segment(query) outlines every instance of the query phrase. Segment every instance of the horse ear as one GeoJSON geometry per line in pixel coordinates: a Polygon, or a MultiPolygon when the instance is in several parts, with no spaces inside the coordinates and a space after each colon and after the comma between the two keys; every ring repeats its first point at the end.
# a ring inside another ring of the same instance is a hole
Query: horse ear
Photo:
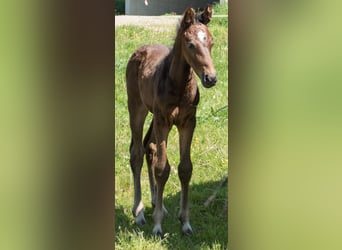
{"type": "Polygon", "coordinates": [[[187,28],[195,22],[195,10],[193,8],[189,7],[185,12],[182,20],[181,27],[185,29],[186,28],[187,28]]]}
{"type": "Polygon", "coordinates": [[[207,5],[207,6],[203,12],[198,15],[198,20],[202,23],[206,25],[211,21],[212,17],[212,7],[211,5],[207,5]]]}

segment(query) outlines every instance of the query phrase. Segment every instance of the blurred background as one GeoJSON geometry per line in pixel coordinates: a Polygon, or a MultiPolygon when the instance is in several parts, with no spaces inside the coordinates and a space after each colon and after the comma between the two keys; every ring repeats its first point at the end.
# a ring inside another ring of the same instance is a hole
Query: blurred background
{"type": "Polygon", "coordinates": [[[179,0],[175,1],[159,0],[142,0],[138,1],[132,0],[119,0],[115,2],[115,11],[116,15],[150,15],[162,15],[167,13],[171,14],[178,14],[178,15],[182,14],[187,7],[191,6],[195,9],[203,8],[208,4],[213,4],[217,3],[224,4],[228,2],[228,0],[179,0]]]}
{"type": "MultiPolygon", "coordinates": [[[[0,9],[0,172],[0,249],[104,249],[113,247],[114,129],[114,43],[114,2],[81,1],[4,0],[0,9]]],[[[341,165],[342,128],[341,111],[341,65],[341,2],[320,0],[294,1],[265,1],[231,0],[229,4],[229,133],[228,249],[273,249],[342,249],[340,234],[342,230],[341,165]]]]}
{"type": "Polygon", "coordinates": [[[229,2],[229,171],[229,213],[228,217],[229,249],[341,249],[342,245],[338,235],[342,228],[342,217],[340,212],[342,205],[341,190],[342,160],[340,152],[342,144],[342,119],[341,115],[342,101],[341,69],[342,63],[341,43],[342,35],[339,25],[341,18],[339,11],[342,6],[340,2],[315,0],[305,1],[246,1],[242,0],[229,2]]]}

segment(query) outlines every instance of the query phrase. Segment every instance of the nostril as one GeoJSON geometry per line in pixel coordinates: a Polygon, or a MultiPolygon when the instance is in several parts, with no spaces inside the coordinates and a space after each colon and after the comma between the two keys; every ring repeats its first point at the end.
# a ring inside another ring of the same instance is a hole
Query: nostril
{"type": "Polygon", "coordinates": [[[210,78],[208,74],[205,74],[204,76],[205,82],[210,82],[210,78]]]}
{"type": "Polygon", "coordinates": [[[207,83],[205,84],[215,85],[217,81],[217,77],[216,74],[203,73],[203,82],[207,83]]]}

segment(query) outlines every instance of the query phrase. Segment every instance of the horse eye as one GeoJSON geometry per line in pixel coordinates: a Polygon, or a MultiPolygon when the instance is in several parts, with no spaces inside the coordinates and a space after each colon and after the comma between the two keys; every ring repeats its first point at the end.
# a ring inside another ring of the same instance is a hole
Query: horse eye
{"type": "Polygon", "coordinates": [[[195,47],[193,43],[189,42],[187,45],[189,49],[190,48],[191,49],[195,47]]]}

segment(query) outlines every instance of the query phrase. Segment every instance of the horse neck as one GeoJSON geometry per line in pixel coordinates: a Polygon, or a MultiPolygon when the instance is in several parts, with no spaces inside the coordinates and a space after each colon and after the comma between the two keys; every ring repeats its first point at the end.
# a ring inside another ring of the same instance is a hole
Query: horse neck
{"type": "Polygon", "coordinates": [[[170,64],[169,77],[175,86],[176,85],[180,90],[184,90],[190,84],[195,84],[193,80],[194,76],[193,71],[191,67],[186,61],[182,53],[181,43],[180,43],[179,39],[176,39],[176,41],[172,50],[170,64]]]}

